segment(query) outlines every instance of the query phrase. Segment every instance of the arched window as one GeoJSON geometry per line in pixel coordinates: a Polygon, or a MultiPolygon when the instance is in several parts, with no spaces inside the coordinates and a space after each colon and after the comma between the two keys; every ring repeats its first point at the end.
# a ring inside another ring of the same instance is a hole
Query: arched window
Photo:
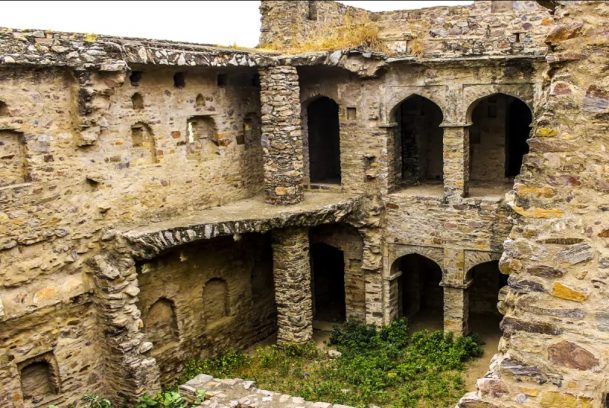
{"type": "Polygon", "coordinates": [[[206,320],[206,324],[209,325],[220,320],[229,315],[229,309],[228,286],[225,280],[220,278],[213,278],[206,282],[203,291],[203,297],[204,315],[206,320]]]}
{"type": "Polygon", "coordinates": [[[402,272],[398,284],[400,315],[406,317],[415,329],[424,328],[443,329],[443,289],[440,285],[442,278],[442,270],[437,263],[423,256],[416,254],[410,254],[397,259],[394,263],[393,269],[402,272]]]}
{"type": "Polygon", "coordinates": [[[172,300],[164,298],[160,298],[153,304],[149,308],[144,320],[144,329],[147,335],[148,340],[152,342],[154,346],[157,350],[178,340],[179,336],[175,306],[172,300]]]}
{"type": "Polygon", "coordinates": [[[473,103],[469,111],[472,124],[469,129],[470,151],[470,187],[502,183],[512,184],[512,179],[519,174],[524,155],[528,152],[527,140],[529,136],[532,119],[532,113],[528,106],[520,99],[504,94],[492,94],[473,103]]]}
{"type": "Polygon", "coordinates": [[[144,101],[142,95],[139,93],[134,93],[132,97],[131,96],[132,106],[134,110],[140,110],[144,108],[144,101]]]}
{"type": "Polygon", "coordinates": [[[136,166],[139,165],[156,163],[156,149],[154,137],[151,129],[146,123],[139,122],[131,127],[132,146],[131,147],[131,163],[136,166]]]}
{"type": "Polygon", "coordinates": [[[337,323],[344,322],[346,314],[345,289],[345,268],[344,255],[342,251],[332,246],[322,243],[315,243],[311,248],[311,263],[313,283],[314,311],[314,320],[320,321],[337,323]]]}
{"type": "Polygon", "coordinates": [[[404,187],[421,184],[441,184],[443,179],[443,130],[440,126],[443,120],[442,110],[433,102],[428,99],[418,95],[413,95],[401,102],[394,110],[395,120],[398,126],[395,153],[395,159],[398,184],[404,187]]]}
{"type": "Polygon", "coordinates": [[[25,183],[30,180],[27,170],[26,151],[26,146],[24,137],[22,133],[9,130],[0,130],[0,187],[15,184],[25,183]]]}
{"type": "Polygon", "coordinates": [[[205,99],[203,95],[202,94],[198,94],[196,97],[195,103],[196,107],[204,107],[205,105],[205,99]]]}
{"type": "Polygon", "coordinates": [[[187,122],[188,156],[190,158],[200,158],[212,155],[218,151],[217,146],[214,142],[216,140],[217,132],[215,121],[211,116],[204,115],[190,117],[187,122]]]}
{"type": "Polygon", "coordinates": [[[59,393],[59,381],[53,357],[51,353],[46,353],[37,357],[27,360],[19,365],[21,388],[25,407],[31,407],[38,406],[46,400],[55,396],[59,393]]]}
{"type": "Polygon", "coordinates": [[[339,125],[339,109],[337,104],[332,99],[325,97],[320,97],[311,102],[307,107],[308,150],[309,152],[309,174],[311,183],[340,184],[341,180],[339,125]]]}

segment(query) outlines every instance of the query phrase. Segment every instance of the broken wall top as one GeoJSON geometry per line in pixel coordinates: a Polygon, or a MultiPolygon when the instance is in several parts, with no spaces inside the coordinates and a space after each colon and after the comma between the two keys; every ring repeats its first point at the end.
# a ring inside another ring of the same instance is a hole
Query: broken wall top
{"type": "Polygon", "coordinates": [[[471,56],[518,55],[543,55],[546,50],[544,38],[552,21],[550,11],[534,1],[498,1],[478,0],[467,6],[443,6],[412,10],[373,12],[332,1],[287,1],[263,0],[260,8],[262,16],[261,45],[272,45],[279,49],[309,42],[315,37],[327,32],[331,33],[347,21],[358,23],[370,23],[378,27],[378,36],[391,54],[400,56],[409,55],[428,58],[451,58],[471,56]]]}
{"type": "Polygon", "coordinates": [[[200,66],[219,67],[244,67],[263,66],[269,64],[271,56],[249,51],[206,45],[158,40],[137,39],[77,33],[70,33],[36,30],[23,30],[0,28],[0,65],[64,66],[76,69],[89,69],[107,71],[123,71],[130,64],[143,64],[190,67],[200,66]]]}

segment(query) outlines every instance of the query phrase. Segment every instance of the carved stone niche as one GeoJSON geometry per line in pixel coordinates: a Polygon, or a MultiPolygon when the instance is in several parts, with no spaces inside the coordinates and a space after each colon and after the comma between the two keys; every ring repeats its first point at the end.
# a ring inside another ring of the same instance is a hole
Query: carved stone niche
{"type": "Polygon", "coordinates": [[[58,366],[52,351],[50,351],[28,359],[18,364],[23,401],[26,408],[32,407],[47,406],[52,402],[59,398],[61,389],[58,366]]]}

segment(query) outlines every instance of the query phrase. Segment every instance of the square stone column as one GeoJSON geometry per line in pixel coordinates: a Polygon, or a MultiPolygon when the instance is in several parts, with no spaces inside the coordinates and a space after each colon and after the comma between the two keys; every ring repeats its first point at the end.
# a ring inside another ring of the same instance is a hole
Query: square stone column
{"type": "Polygon", "coordinates": [[[469,332],[468,322],[469,314],[469,306],[468,285],[448,286],[448,284],[443,284],[444,290],[444,332],[451,332],[458,336],[467,335],[469,332]]]}
{"type": "Polygon", "coordinates": [[[288,66],[260,68],[261,99],[261,122],[264,169],[264,186],[267,203],[282,205],[294,204],[302,201],[304,192],[304,172],[300,93],[297,68],[288,66]]]}
{"type": "Polygon", "coordinates": [[[286,229],[273,231],[273,268],[278,326],[277,343],[284,343],[301,344],[311,340],[313,332],[313,317],[311,276],[308,229],[304,228],[290,228],[286,229]]]}
{"type": "Polygon", "coordinates": [[[467,197],[469,190],[469,167],[470,163],[469,152],[469,133],[466,125],[441,125],[444,129],[443,142],[443,169],[444,193],[446,197],[467,197]]]}

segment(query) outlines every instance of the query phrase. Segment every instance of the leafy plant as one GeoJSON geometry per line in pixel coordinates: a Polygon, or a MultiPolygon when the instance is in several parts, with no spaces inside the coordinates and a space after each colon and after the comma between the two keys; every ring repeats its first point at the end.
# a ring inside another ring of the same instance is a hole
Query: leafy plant
{"type": "Polygon", "coordinates": [[[259,347],[251,355],[235,351],[230,351],[221,356],[206,360],[192,361],[187,364],[189,377],[204,373],[219,377],[237,377],[255,380],[260,387],[283,393],[298,395],[308,400],[319,401],[363,407],[371,404],[389,407],[444,407],[453,406],[464,391],[462,372],[466,361],[481,355],[480,343],[471,337],[455,337],[451,334],[440,331],[423,331],[411,333],[405,320],[399,320],[381,329],[355,322],[349,322],[335,328],[328,343],[342,353],[339,358],[331,358],[312,343],[301,345],[275,345],[259,347]]]}
{"type": "Polygon", "coordinates": [[[88,404],[85,406],[88,408],[112,408],[112,404],[109,400],[96,395],[91,394],[86,394],[81,400],[84,404],[88,404]]]}
{"type": "Polygon", "coordinates": [[[157,393],[153,396],[145,395],[141,397],[135,407],[136,408],[188,408],[189,404],[185,401],[177,391],[166,391],[157,393]]]}

